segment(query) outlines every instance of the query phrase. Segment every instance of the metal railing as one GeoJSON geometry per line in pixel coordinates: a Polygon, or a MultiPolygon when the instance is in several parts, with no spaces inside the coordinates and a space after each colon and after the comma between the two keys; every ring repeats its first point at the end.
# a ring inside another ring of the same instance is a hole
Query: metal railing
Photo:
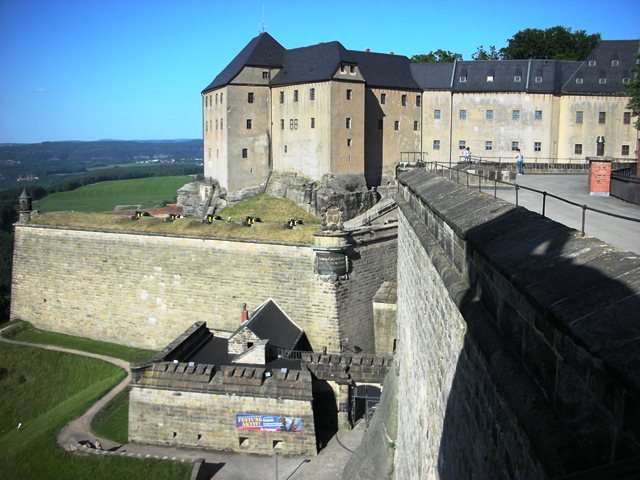
{"type": "Polygon", "coordinates": [[[276,347],[268,347],[269,354],[279,358],[291,360],[301,360],[302,354],[307,353],[313,353],[309,351],[292,350],[288,350],[276,347]]]}
{"type": "Polygon", "coordinates": [[[444,178],[447,170],[449,180],[455,181],[460,184],[466,184],[466,188],[477,188],[479,192],[487,193],[485,190],[493,189],[493,197],[497,198],[498,185],[504,185],[515,189],[515,205],[519,207],[519,190],[526,190],[542,195],[542,204],[541,213],[543,217],[546,217],[546,201],[548,197],[558,200],[567,204],[581,209],[581,236],[585,235],[586,212],[589,211],[629,221],[640,223],[640,218],[635,218],[621,215],[605,211],[574,202],[545,191],[523,186],[519,184],[497,179],[497,174],[492,178],[481,174],[471,173],[465,170],[459,168],[451,167],[435,162],[430,162],[426,164],[426,168],[444,178]],[[461,175],[463,178],[461,183],[460,179],[461,175]]]}

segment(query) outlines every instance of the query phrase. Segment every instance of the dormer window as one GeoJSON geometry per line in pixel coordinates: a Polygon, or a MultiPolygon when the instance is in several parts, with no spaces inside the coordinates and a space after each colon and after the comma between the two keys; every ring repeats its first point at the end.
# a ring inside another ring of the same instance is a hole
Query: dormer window
{"type": "Polygon", "coordinates": [[[600,77],[599,80],[599,84],[606,84],[607,82],[607,81],[606,77],[600,77]]]}
{"type": "Polygon", "coordinates": [[[340,72],[342,73],[346,73],[346,67],[344,64],[340,66],[340,72]]]}
{"type": "Polygon", "coordinates": [[[611,61],[611,66],[614,67],[618,67],[619,65],[619,60],[615,59],[611,61]]]}
{"type": "Polygon", "coordinates": [[[622,79],[622,83],[625,84],[625,85],[630,83],[630,78],[626,78],[626,77],[622,79]]]}
{"type": "Polygon", "coordinates": [[[519,75],[515,75],[514,78],[514,82],[516,83],[520,83],[522,81],[522,77],[519,75]]]}
{"type": "Polygon", "coordinates": [[[262,74],[262,78],[264,79],[268,79],[269,77],[269,72],[267,71],[263,71],[262,74]]]}
{"type": "Polygon", "coordinates": [[[583,84],[583,77],[576,77],[576,84],[583,84]]]}
{"type": "Polygon", "coordinates": [[[493,82],[494,80],[494,75],[487,75],[486,81],[489,82],[493,82]]]}
{"type": "Polygon", "coordinates": [[[543,79],[543,77],[541,76],[535,76],[535,80],[534,78],[535,83],[542,83],[543,79]]]}
{"type": "Polygon", "coordinates": [[[591,67],[595,67],[596,65],[596,60],[589,60],[588,62],[588,66],[591,67]]]}
{"type": "Polygon", "coordinates": [[[467,76],[465,75],[461,76],[459,78],[460,83],[466,83],[467,79],[467,76]]]}
{"type": "Polygon", "coordinates": [[[349,71],[351,74],[355,74],[355,67],[354,65],[350,65],[349,67],[349,71]]]}

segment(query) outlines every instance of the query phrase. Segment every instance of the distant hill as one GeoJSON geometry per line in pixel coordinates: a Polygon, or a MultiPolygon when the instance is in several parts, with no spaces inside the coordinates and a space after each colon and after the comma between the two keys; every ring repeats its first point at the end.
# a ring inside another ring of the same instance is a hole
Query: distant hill
{"type": "Polygon", "coordinates": [[[24,185],[48,185],[59,182],[70,176],[98,168],[113,166],[172,164],[197,165],[202,163],[202,139],[181,139],[176,140],[125,141],[107,140],[85,142],[79,141],[46,142],[35,144],[0,144],[0,189],[24,185]]]}

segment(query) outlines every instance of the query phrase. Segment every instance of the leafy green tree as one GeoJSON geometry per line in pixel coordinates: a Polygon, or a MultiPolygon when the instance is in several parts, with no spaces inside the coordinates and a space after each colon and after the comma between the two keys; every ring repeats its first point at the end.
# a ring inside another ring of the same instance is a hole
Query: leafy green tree
{"type": "Polygon", "coordinates": [[[636,117],[636,121],[633,123],[636,129],[640,130],[640,54],[638,52],[636,64],[632,70],[634,74],[633,79],[627,86],[627,90],[630,97],[627,107],[632,111],[632,115],[636,117]]]}
{"type": "Polygon", "coordinates": [[[495,49],[497,48],[493,45],[490,45],[488,52],[483,45],[478,46],[476,52],[472,56],[473,60],[502,60],[501,53],[495,49]]]}
{"type": "Polygon", "coordinates": [[[425,54],[420,54],[414,55],[409,59],[413,63],[444,63],[453,62],[456,60],[462,60],[463,58],[461,54],[443,50],[439,49],[425,54]]]}
{"type": "Polygon", "coordinates": [[[583,30],[572,32],[570,28],[559,26],[555,26],[545,30],[528,28],[520,31],[507,41],[507,46],[501,49],[500,53],[504,59],[530,59],[584,60],[600,41],[600,33],[588,34],[583,30]]]}

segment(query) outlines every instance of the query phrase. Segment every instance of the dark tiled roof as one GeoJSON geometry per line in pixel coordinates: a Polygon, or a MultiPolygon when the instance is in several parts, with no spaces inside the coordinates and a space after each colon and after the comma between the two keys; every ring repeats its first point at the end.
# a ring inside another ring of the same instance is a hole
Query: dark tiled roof
{"type": "Polygon", "coordinates": [[[350,52],[343,47],[339,42],[329,42],[285,51],[284,56],[283,68],[274,78],[270,85],[282,85],[302,83],[323,81],[331,79],[338,69],[341,63],[355,63],[350,52]]]}
{"type": "Polygon", "coordinates": [[[423,89],[427,90],[450,89],[451,86],[454,63],[411,63],[410,68],[413,76],[418,85],[423,89]]]}
{"type": "Polygon", "coordinates": [[[622,78],[634,79],[631,71],[635,64],[640,42],[639,40],[610,40],[600,42],[596,47],[565,82],[562,89],[562,93],[581,94],[626,94],[627,90],[622,82],[622,78]],[[583,83],[577,83],[576,78],[581,78],[583,83]],[[606,79],[606,83],[600,83],[601,78],[606,79]],[[612,65],[613,61],[617,61],[618,65],[612,65]],[[595,62],[594,66],[590,66],[590,62],[595,62]]]}
{"type": "Polygon", "coordinates": [[[420,86],[416,82],[412,75],[410,61],[406,56],[356,51],[349,52],[357,63],[368,87],[391,88],[411,90],[420,90],[420,86]]]}
{"type": "Polygon", "coordinates": [[[303,330],[292,321],[278,306],[273,300],[269,299],[254,311],[251,315],[250,320],[241,326],[248,328],[261,339],[269,339],[269,345],[287,350],[295,349],[296,345],[303,335],[303,330]]]}
{"type": "Polygon", "coordinates": [[[264,32],[253,38],[244,48],[227,66],[203,91],[203,93],[226,85],[236,77],[245,66],[270,67],[278,67],[282,66],[285,49],[272,37],[268,33],[264,32]]]}

